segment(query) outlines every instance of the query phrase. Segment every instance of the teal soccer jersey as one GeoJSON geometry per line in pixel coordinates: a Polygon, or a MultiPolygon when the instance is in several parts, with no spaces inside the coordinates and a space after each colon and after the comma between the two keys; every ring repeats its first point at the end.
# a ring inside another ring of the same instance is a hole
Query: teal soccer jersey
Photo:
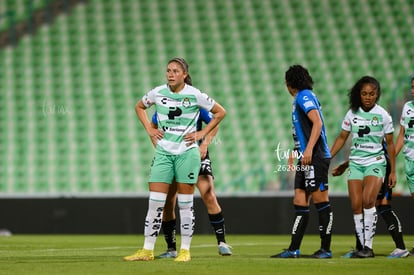
{"type": "Polygon", "coordinates": [[[197,131],[196,126],[200,111],[199,110],[200,107],[210,111],[216,102],[196,88],[186,84],[183,90],[178,93],[172,93],[166,84],[157,87],[148,92],[142,99],[143,104],[148,108],[155,103],[157,115],[158,128],[164,131],[164,137],[157,143],[157,150],[163,151],[176,155],[184,153],[188,149],[199,146],[195,143],[188,147],[183,138],[186,134],[197,131]]]}
{"type": "Polygon", "coordinates": [[[400,121],[400,125],[404,127],[404,149],[403,153],[407,159],[414,160],[414,101],[408,101],[410,102],[406,102],[403,108],[401,117],[400,121]]]}
{"type": "Polygon", "coordinates": [[[386,134],[394,133],[392,119],[388,112],[379,105],[375,105],[368,113],[359,108],[355,114],[350,109],[347,113],[342,123],[342,129],[351,133],[352,140],[350,156],[350,160],[356,164],[364,166],[385,162],[385,158],[382,143],[386,134]]]}

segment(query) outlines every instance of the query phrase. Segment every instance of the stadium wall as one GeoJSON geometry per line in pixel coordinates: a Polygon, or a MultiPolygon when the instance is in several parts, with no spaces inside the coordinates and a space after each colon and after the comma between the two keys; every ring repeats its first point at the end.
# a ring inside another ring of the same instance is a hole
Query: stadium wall
{"type": "MultiPolygon", "coordinates": [[[[143,234],[144,223],[147,207],[147,198],[140,197],[138,198],[55,198],[51,199],[39,198],[28,199],[24,198],[0,198],[0,228],[6,228],[14,234],[143,234]]],[[[220,199],[220,203],[224,211],[227,234],[289,234],[293,219],[292,197],[225,197],[220,199]]],[[[353,234],[353,223],[349,200],[345,197],[331,197],[331,201],[334,211],[334,223],[333,230],[334,234],[353,234]]],[[[404,234],[414,234],[414,220],[411,213],[414,205],[412,198],[407,196],[400,196],[393,199],[393,207],[398,214],[403,226],[404,234]]],[[[196,219],[196,234],[211,234],[212,230],[210,226],[206,210],[200,197],[195,197],[196,219]]],[[[315,208],[311,205],[311,216],[307,231],[310,234],[318,234],[317,218],[315,208]]],[[[388,234],[383,221],[380,217],[377,229],[377,234],[388,234]]]]}

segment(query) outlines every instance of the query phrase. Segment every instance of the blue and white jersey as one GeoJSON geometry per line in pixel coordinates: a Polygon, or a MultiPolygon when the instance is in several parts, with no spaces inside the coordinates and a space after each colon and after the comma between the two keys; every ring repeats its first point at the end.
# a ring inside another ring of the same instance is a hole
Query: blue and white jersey
{"type": "Polygon", "coordinates": [[[304,152],[308,143],[311,134],[312,126],[312,121],[308,118],[307,113],[312,110],[317,110],[319,114],[322,121],[322,127],[320,136],[317,141],[313,150],[313,155],[324,159],[327,158],[331,158],[331,156],[327,141],[326,134],[323,117],[322,113],[321,106],[317,97],[311,90],[305,89],[297,93],[293,101],[292,119],[293,125],[293,137],[295,144],[295,149],[299,151],[301,156],[304,152]]]}

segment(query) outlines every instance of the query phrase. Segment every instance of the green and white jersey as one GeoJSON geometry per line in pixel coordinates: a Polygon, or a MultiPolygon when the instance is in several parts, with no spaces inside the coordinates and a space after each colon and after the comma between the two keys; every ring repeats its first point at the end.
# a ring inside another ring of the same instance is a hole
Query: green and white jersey
{"type": "Polygon", "coordinates": [[[383,141],[386,134],[394,133],[393,124],[392,119],[388,112],[380,106],[376,104],[369,112],[365,112],[361,107],[355,114],[350,109],[347,113],[342,123],[342,129],[351,133],[352,141],[350,155],[349,159],[356,164],[364,166],[384,162],[385,158],[383,148],[383,141]]]}
{"type": "Polygon", "coordinates": [[[143,96],[142,101],[147,108],[155,104],[157,114],[158,128],[164,131],[164,135],[163,139],[159,140],[156,149],[160,151],[176,155],[181,154],[187,150],[194,147],[198,147],[197,143],[187,146],[183,138],[187,134],[196,131],[196,123],[198,119],[200,107],[210,111],[216,102],[207,95],[196,88],[186,84],[183,89],[178,93],[173,93],[166,83],[153,89],[143,96]]]}
{"type": "Polygon", "coordinates": [[[406,158],[412,160],[414,160],[414,101],[410,101],[406,102],[403,108],[400,121],[400,125],[404,127],[405,132],[404,133],[404,147],[403,152],[406,158]]]}

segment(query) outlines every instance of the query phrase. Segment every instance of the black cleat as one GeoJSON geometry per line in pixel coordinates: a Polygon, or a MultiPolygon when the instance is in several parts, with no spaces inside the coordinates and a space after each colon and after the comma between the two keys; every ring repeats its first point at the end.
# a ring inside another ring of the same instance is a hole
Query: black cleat
{"type": "Polygon", "coordinates": [[[356,256],[359,258],[365,258],[374,257],[374,254],[373,249],[372,249],[368,247],[364,247],[364,248],[356,253],[356,256]]]}

